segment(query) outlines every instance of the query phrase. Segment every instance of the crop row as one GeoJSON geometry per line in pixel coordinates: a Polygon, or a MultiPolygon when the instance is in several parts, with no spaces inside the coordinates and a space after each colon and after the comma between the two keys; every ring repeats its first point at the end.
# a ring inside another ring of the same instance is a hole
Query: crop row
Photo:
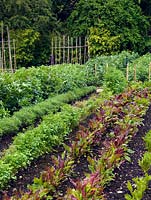
{"type": "Polygon", "coordinates": [[[135,65],[136,75],[136,79],[137,81],[141,81],[143,82],[148,80],[149,76],[149,66],[151,61],[151,57],[150,53],[148,53],[142,56],[140,56],[136,53],[132,52],[130,53],[126,51],[124,51],[117,55],[105,56],[101,56],[91,59],[86,63],[88,66],[89,71],[94,70],[94,65],[95,67],[95,73],[98,78],[99,78],[100,82],[101,83],[103,79],[102,78],[107,69],[107,67],[115,68],[119,69],[124,72],[126,78],[126,69],[128,63],[129,65],[129,66],[127,70],[129,81],[135,80],[134,79],[134,67],[135,65]]]}
{"type": "Polygon", "coordinates": [[[13,74],[7,73],[0,73],[0,101],[1,99],[0,105],[4,107],[4,109],[12,114],[14,111],[18,111],[20,108],[43,101],[43,100],[48,98],[50,95],[63,93],[78,87],[83,87],[94,84],[96,83],[89,80],[93,74],[87,73],[87,67],[80,65],[73,65],[69,64],[67,65],[52,66],[50,67],[46,66],[34,67],[28,69],[22,68],[18,70],[13,74]]]}
{"type": "MultiPolygon", "coordinates": [[[[42,101],[55,93],[63,93],[71,90],[76,87],[85,87],[85,86],[102,84],[104,80],[104,75],[106,71],[106,66],[122,70],[125,69],[127,62],[131,62],[135,60],[138,56],[138,55],[134,53],[123,52],[119,55],[111,56],[99,57],[95,59],[92,59],[84,65],[77,65],[79,64],[72,65],[70,64],[53,66],[49,67],[48,66],[32,67],[27,69],[23,68],[17,70],[14,74],[6,73],[1,73],[0,76],[0,118],[7,114],[11,114],[15,111],[17,111],[24,106],[28,106],[32,104],[35,104],[42,101]]],[[[115,76],[119,74],[115,74],[115,76]]],[[[133,72],[130,73],[133,74],[133,72]]],[[[138,73],[141,74],[141,72],[138,73]]]]}
{"type": "Polygon", "coordinates": [[[20,128],[24,128],[32,124],[37,120],[42,118],[45,115],[49,113],[54,113],[58,111],[63,104],[72,102],[77,100],[95,91],[95,87],[91,86],[87,87],[85,87],[80,89],[78,88],[63,94],[57,95],[48,99],[44,101],[28,107],[25,107],[14,113],[12,117],[7,117],[0,120],[0,136],[12,133],[18,134],[16,133],[22,129],[20,128]]]}
{"type": "Polygon", "coordinates": [[[142,117],[145,113],[149,103],[150,96],[148,96],[148,91],[146,90],[137,91],[129,90],[127,92],[117,96],[109,101],[105,101],[98,110],[96,114],[90,122],[89,121],[88,127],[81,127],[76,135],[75,140],[68,146],[64,145],[66,150],[61,157],[56,158],[54,157],[52,158],[54,165],[41,175],[40,179],[35,179],[35,183],[30,187],[30,191],[23,195],[22,193],[22,198],[16,196],[15,199],[53,199],[54,194],[56,199],[71,199],[75,200],[86,199],[104,199],[103,192],[104,188],[109,181],[113,179],[114,175],[112,170],[123,162],[124,158],[127,158],[128,153],[127,144],[128,140],[135,134],[137,130],[137,126],[141,124],[142,117]],[[83,155],[87,155],[91,151],[87,159],[89,164],[89,171],[83,179],[75,181],[70,179],[72,184],[74,188],[67,188],[67,194],[63,197],[57,197],[57,188],[61,181],[70,176],[72,172],[74,165],[76,165],[75,160],[83,155]],[[97,156],[91,154],[94,147],[98,148],[97,152],[97,156]],[[104,142],[102,141],[103,135],[106,138],[104,142]]]}
{"type": "Polygon", "coordinates": [[[148,172],[151,168],[151,131],[149,131],[144,138],[145,143],[146,151],[143,156],[138,162],[141,168],[144,173],[144,176],[142,177],[137,177],[132,179],[132,180],[134,184],[133,184],[129,181],[128,180],[127,187],[130,192],[130,194],[126,194],[125,197],[126,200],[135,200],[135,199],[139,200],[143,199],[143,196],[145,192],[148,188],[149,181],[151,181],[151,174],[150,176],[148,172]],[[135,188],[134,186],[135,183],[135,188]]]}
{"type": "Polygon", "coordinates": [[[65,105],[61,107],[61,111],[55,114],[51,113],[43,117],[42,123],[37,127],[31,130],[27,130],[25,133],[20,133],[15,137],[13,142],[10,146],[4,153],[5,154],[1,157],[0,164],[0,188],[3,188],[8,182],[12,178],[13,178],[16,173],[20,168],[25,167],[30,164],[32,160],[39,157],[39,156],[51,151],[53,146],[57,145],[62,142],[64,137],[71,132],[71,131],[79,122],[82,118],[87,116],[93,109],[95,109],[102,100],[107,97],[105,91],[103,96],[95,100],[94,98],[89,100],[78,108],[73,106],[65,105]]]}
{"type": "Polygon", "coordinates": [[[88,157],[88,160],[90,173],[87,173],[83,179],[75,181],[72,180],[73,186],[75,188],[67,188],[67,192],[63,199],[71,199],[75,200],[86,199],[105,199],[104,194],[103,196],[103,191],[106,185],[115,177],[113,172],[114,168],[119,166],[121,162],[125,159],[130,159],[127,157],[129,151],[127,145],[127,143],[131,137],[135,134],[137,130],[137,126],[141,124],[143,113],[144,115],[149,104],[149,99],[146,101],[145,99],[147,94],[144,90],[140,93],[131,93],[127,94],[134,98],[128,98],[126,93],[126,98],[122,98],[119,96],[113,100],[116,102],[108,101],[100,110],[100,112],[95,119],[95,122],[91,121],[90,133],[94,132],[95,128],[95,134],[96,138],[94,144],[96,144],[100,147],[102,144],[102,140],[100,140],[103,132],[106,128],[106,138],[108,134],[108,139],[103,142],[104,143],[103,148],[97,151],[97,156],[88,157]],[[101,126],[104,121],[106,126],[101,126]],[[105,116],[103,114],[105,110],[105,116]]]}

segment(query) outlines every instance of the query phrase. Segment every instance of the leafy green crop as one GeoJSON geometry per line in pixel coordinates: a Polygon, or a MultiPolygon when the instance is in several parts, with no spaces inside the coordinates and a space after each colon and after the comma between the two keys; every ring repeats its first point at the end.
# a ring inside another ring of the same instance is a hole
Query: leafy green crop
{"type": "MultiPolygon", "coordinates": [[[[14,111],[18,111],[20,108],[34,104],[36,104],[49,97],[55,94],[66,92],[73,89],[78,87],[82,87],[93,84],[88,77],[87,70],[86,66],[68,64],[66,65],[53,66],[49,67],[47,66],[42,66],[37,68],[33,67],[28,69],[22,68],[18,70],[13,74],[5,73],[0,73],[0,98],[2,102],[5,109],[6,110],[10,111],[11,115],[14,111]]],[[[89,74],[90,78],[94,74],[89,74]]]]}
{"type": "Polygon", "coordinates": [[[141,82],[148,81],[149,75],[149,67],[151,60],[151,54],[149,53],[146,54],[138,58],[132,63],[129,66],[129,79],[130,81],[134,80],[134,68],[136,68],[136,80],[139,81],[143,81],[141,82]]]}

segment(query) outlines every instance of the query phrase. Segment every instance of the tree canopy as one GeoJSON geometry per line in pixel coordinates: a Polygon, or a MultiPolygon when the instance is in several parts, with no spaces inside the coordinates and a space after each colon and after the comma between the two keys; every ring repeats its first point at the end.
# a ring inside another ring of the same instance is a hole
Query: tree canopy
{"type": "Polygon", "coordinates": [[[17,40],[17,52],[21,54],[17,55],[19,65],[27,67],[27,66],[44,64],[49,60],[50,54],[50,43],[52,35],[57,33],[75,36],[83,36],[87,35],[90,39],[90,48],[94,55],[97,54],[109,54],[116,51],[131,50],[136,52],[143,53],[150,49],[151,45],[149,34],[151,34],[150,26],[151,22],[151,0],[76,0],[5,0],[1,0],[0,9],[0,22],[3,22],[5,26],[8,25],[12,33],[11,37],[17,40]],[[29,40],[33,41],[28,45],[29,40]]]}
{"type": "Polygon", "coordinates": [[[77,3],[75,8],[69,17],[67,21],[67,26],[70,34],[77,35],[82,35],[89,34],[90,27],[95,27],[99,28],[101,23],[107,30],[109,30],[112,36],[120,36],[120,49],[125,49],[134,50],[142,53],[145,49],[145,40],[147,36],[150,25],[148,21],[146,16],[144,16],[139,5],[136,5],[133,0],[120,0],[122,1],[114,0],[90,0],[84,1],[86,0],[81,0],[77,3]]]}

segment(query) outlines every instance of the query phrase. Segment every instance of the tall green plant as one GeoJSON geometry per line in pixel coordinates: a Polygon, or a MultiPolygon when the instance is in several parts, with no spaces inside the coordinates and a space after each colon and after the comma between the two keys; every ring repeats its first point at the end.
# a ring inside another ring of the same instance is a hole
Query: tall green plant
{"type": "Polygon", "coordinates": [[[112,92],[113,90],[113,93],[117,94],[121,92],[123,92],[127,85],[126,78],[125,78],[123,73],[121,73],[123,72],[115,68],[109,68],[105,74],[104,76],[104,80],[103,82],[104,86],[105,86],[111,89],[112,92]]]}

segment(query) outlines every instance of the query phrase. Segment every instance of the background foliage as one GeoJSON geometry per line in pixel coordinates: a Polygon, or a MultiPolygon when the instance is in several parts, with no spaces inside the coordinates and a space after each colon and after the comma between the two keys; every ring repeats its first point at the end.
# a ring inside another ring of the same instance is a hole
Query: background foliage
{"type": "MultiPolygon", "coordinates": [[[[140,6],[136,5],[133,0],[120,0],[122,1],[114,0],[108,0],[104,1],[100,0],[92,0],[84,1],[86,0],[81,0],[77,3],[75,8],[67,20],[67,26],[71,33],[77,35],[84,35],[89,34],[89,29],[94,26],[98,28],[102,26],[110,32],[110,36],[111,38],[116,36],[120,38],[120,46],[117,50],[122,50],[126,49],[136,51],[142,54],[145,50],[145,47],[147,35],[149,28],[149,24],[147,18],[143,14],[141,10],[140,6]]],[[[100,34],[98,31],[98,37],[100,34]]],[[[114,45],[113,48],[114,50],[114,45]]],[[[107,50],[108,52],[108,47],[107,50]]]]}
{"type": "Polygon", "coordinates": [[[114,54],[123,50],[129,50],[143,54],[151,50],[151,40],[149,36],[151,33],[150,27],[151,21],[151,1],[145,0],[138,1],[138,0],[93,0],[36,0],[38,1],[30,0],[1,0],[0,9],[0,22],[4,21],[4,26],[8,25],[11,30],[11,39],[15,38],[17,41],[17,59],[18,67],[29,67],[33,65],[36,66],[43,64],[48,64],[50,55],[51,37],[55,35],[56,33],[76,36],[89,35],[89,43],[91,56],[114,54]]]}

